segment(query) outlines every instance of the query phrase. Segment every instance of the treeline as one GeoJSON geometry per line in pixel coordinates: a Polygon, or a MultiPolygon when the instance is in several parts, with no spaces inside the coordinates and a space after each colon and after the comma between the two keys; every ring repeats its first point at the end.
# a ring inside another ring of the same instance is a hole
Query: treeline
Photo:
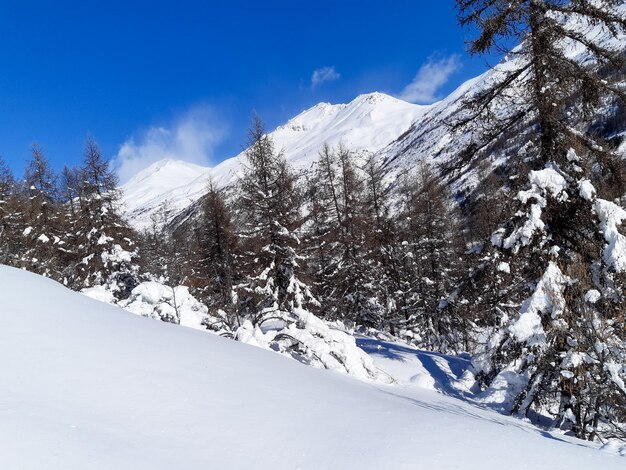
{"type": "Polygon", "coordinates": [[[247,320],[255,327],[290,315],[295,308],[305,308],[321,318],[376,332],[386,332],[428,349],[450,352],[469,349],[468,335],[459,336],[466,319],[441,314],[439,307],[466,271],[464,255],[466,243],[461,228],[461,215],[446,186],[426,164],[393,179],[376,158],[358,158],[345,147],[324,147],[313,170],[295,173],[256,119],[251,130],[244,176],[231,188],[218,188],[209,180],[199,215],[172,231],[160,223],[142,233],[135,232],[122,217],[116,176],[92,139],[86,141],[81,168],[65,168],[55,175],[41,147],[34,145],[23,178],[17,180],[1,162],[0,187],[0,262],[54,278],[76,291],[103,285],[119,299],[127,299],[134,287],[144,280],[158,280],[172,286],[185,285],[209,308],[213,317],[223,319],[212,327],[233,336],[247,320]]]}
{"type": "Polygon", "coordinates": [[[390,177],[376,158],[359,159],[345,147],[324,147],[314,168],[299,174],[291,169],[257,119],[252,127],[243,177],[232,188],[218,188],[209,181],[206,195],[199,203],[199,217],[192,217],[168,234],[158,230],[158,225],[143,235],[143,252],[147,254],[146,270],[175,283],[183,283],[193,288],[194,294],[205,302],[216,317],[222,317],[233,335],[246,320],[260,326],[298,308],[305,308],[323,319],[399,336],[432,350],[455,351],[465,348],[457,338],[463,320],[440,314],[439,305],[453,289],[464,270],[465,245],[460,227],[460,214],[447,188],[427,165],[403,174],[399,180],[390,177]]]}
{"type": "Polygon", "coordinates": [[[6,164],[0,158],[0,263],[28,270],[54,279],[73,289],[78,290],[96,285],[108,285],[111,291],[120,298],[128,296],[139,279],[137,236],[119,214],[117,178],[93,139],[89,138],[84,149],[82,166],[78,168],[65,167],[60,174],[55,174],[41,146],[33,145],[31,158],[27,163],[23,178],[16,179],[6,164]]]}

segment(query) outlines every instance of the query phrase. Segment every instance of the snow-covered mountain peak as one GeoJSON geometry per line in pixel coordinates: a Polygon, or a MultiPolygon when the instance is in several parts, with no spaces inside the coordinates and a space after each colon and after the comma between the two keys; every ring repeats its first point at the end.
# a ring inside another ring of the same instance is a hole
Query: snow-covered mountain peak
{"type": "Polygon", "coordinates": [[[122,197],[125,210],[136,227],[141,229],[150,227],[152,223],[152,215],[160,211],[171,212],[175,213],[182,207],[195,201],[195,196],[189,197],[190,191],[194,193],[200,186],[205,187],[211,168],[179,160],[163,159],[152,164],[132,177],[122,188],[122,197]],[[170,197],[163,197],[166,193],[170,197]]]}
{"type": "Polygon", "coordinates": [[[168,182],[175,184],[179,180],[187,181],[189,177],[195,177],[207,171],[207,167],[180,160],[166,158],[158,161],[152,164],[135,175],[127,182],[125,186],[130,187],[135,186],[142,182],[153,180],[158,175],[163,175],[168,182]]]}
{"type": "MultiPolygon", "coordinates": [[[[270,133],[275,145],[296,168],[308,168],[317,159],[319,151],[325,143],[334,146],[341,142],[356,152],[377,152],[388,145],[409,129],[413,122],[428,111],[429,107],[411,104],[382,93],[377,92],[358,96],[347,104],[320,103],[302,112],[270,133]]],[[[207,180],[210,174],[218,185],[227,185],[236,178],[241,169],[241,164],[245,156],[243,152],[235,157],[225,160],[212,169],[176,160],[163,160],[155,163],[136,175],[124,185],[124,201],[128,218],[135,227],[142,229],[151,226],[151,215],[165,208],[173,214],[189,206],[206,192],[207,180]]]]}
{"type": "Polygon", "coordinates": [[[362,94],[358,95],[350,104],[351,106],[365,104],[375,105],[382,102],[410,104],[402,100],[396,98],[384,93],[378,92],[371,92],[373,93],[362,94]]]}

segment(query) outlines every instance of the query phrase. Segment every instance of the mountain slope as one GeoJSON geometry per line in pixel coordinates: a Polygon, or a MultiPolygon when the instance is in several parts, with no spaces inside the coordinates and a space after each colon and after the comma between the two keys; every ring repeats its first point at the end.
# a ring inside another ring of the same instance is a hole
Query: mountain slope
{"type": "Polygon", "coordinates": [[[138,228],[149,228],[152,224],[152,217],[160,217],[159,211],[176,213],[197,199],[196,193],[205,189],[210,172],[209,168],[178,160],[162,160],[153,164],[130,179],[123,187],[123,202],[126,213],[138,228]]]}
{"type": "MultiPolygon", "coordinates": [[[[307,168],[315,161],[323,144],[336,145],[341,141],[352,150],[359,152],[377,152],[405,132],[416,119],[427,111],[428,107],[411,104],[381,93],[373,93],[359,96],[347,104],[335,104],[321,103],[301,113],[270,133],[278,149],[283,151],[288,161],[298,169],[307,168]]],[[[227,185],[235,179],[245,158],[244,152],[209,169],[179,161],[164,160],[156,163],[137,174],[123,186],[123,200],[128,218],[136,228],[148,228],[151,224],[151,215],[163,210],[173,216],[192,204],[206,192],[207,180],[210,174],[219,186],[227,185]]]]}
{"type": "MultiPolygon", "coordinates": [[[[459,133],[453,135],[450,127],[463,112],[464,102],[491,87],[512,70],[519,68],[524,58],[514,53],[523,46],[517,46],[510,55],[504,57],[501,62],[482,74],[465,82],[444,99],[432,105],[411,125],[410,129],[380,152],[380,157],[385,159],[398,170],[404,171],[422,161],[440,167],[458,159],[460,151],[468,147],[480,133],[478,129],[485,124],[478,119],[459,133]]],[[[621,34],[616,38],[607,30],[599,25],[579,17],[575,16],[566,23],[567,29],[604,46],[619,46],[626,40],[626,36],[621,34]]],[[[491,154],[488,150],[484,156],[494,167],[500,165],[517,152],[521,142],[514,139],[527,132],[531,132],[532,118],[525,118],[506,135],[502,135],[502,146],[491,154]]],[[[524,104],[527,98],[520,80],[515,80],[506,94],[506,99],[495,106],[494,113],[500,117],[511,115],[524,104]]],[[[455,175],[452,186],[454,190],[472,190],[480,182],[475,162],[471,165],[461,166],[455,175]]],[[[592,55],[585,46],[572,40],[561,44],[565,56],[581,63],[590,62],[592,55]]],[[[613,118],[617,111],[609,106],[597,117],[599,125],[613,118]]],[[[617,7],[617,12],[626,17],[626,3],[617,7]]],[[[619,74],[624,72],[616,70],[612,73],[619,74]]]]}
{"type": "Polygon", "coordinates": [[[375,386],[332,373],[309,368],[273,353],[190,329],[142,318],[70,291],[52,281],[26,272],[0,266],[0,349],[3,377],[0,400],[0,467],[29,470],[64,469],[116,469],[292,468],[384,468],[491,469],[552,468],[557,469],[622,468],[624,461],[579,441],[574,445],[565,438],[543,432],[521,421],[481,410],[457,400],[426,390],[396,386],[375,386]]]}
{"type": "MultiPolygon", "coordinates": [[[[517,67],[521,58],[513,53],[493,68],[464,83],[443,100],[428,106],[413,105],[381,93],[360,95],[348,104],[321,103],[303,112],[275,130],[271,134],[278,148],[283,150],[287,159],[297,168],[308,168],[317,158],[318,151],[324,143],[335,145],[341,141],[354,152],[373,152],[388,162],[389,166],[401,172],[423,160],[437,167],[457,160],[460,151],[469,145],[481,124],[480,120],[453,137],[449,125],[461,114],[463,101],[491,85],[504,73],[517,67]]],[[[149,216],[168,202],[172,217],[189,207],[205,193],[207,176],[211,174],[219,185],[225,185],[233,181],[241,168],[243,153],[224,161],[209,171],[199,171],[189,175],[184,185],[173,188],[166,184],[154,198],[136,203],[133,196],[134,191],[142,192],[146,182],[154,179],[154,165],[137,175],[144,182],[138,184],[135,178],[124,186],[128,217],[137,228],[148,227],[149,216]]],[[[568,28],[605,45],[618,44],[626,40],[623,35],[617,38],[597,25],[578,19],[567,24],[568,28]]],[[[462,166],[451,182],[453,190],[470,191],[481,181],[477,171],[477,161],[472,164],[462,166]]],[[[511,143],[511,136],[502,136],[505,141],[495,156],[486,152],[483,156],[493,166],[498,166],[516,153],[519,143],[511,143]]],[[[563,43],[563,51],[568,57],[584,62],[589,60],[589,51],[579,43],[563,43]]],[[[508,102],[497,111],[501,115],[512,113],[525,100],[524,94],[513,91],[508,95],[508,102]]],[[[522,134],[530,130],[530,120],[523,120],[513,133],[522,134]]],[[[598,119],[600,125],[614,117],[616,111],[608,109],[598,119]]],[[[619,12],[626,14],[626,5],[620,5],[619,12]]]]}

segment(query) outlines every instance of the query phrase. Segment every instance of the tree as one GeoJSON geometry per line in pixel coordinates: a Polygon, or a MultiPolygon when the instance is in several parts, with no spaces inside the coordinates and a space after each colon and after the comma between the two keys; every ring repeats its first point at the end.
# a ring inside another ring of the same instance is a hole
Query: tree
{"type": "Polygon", "coordinates": [[[79,195],[80,210],[77,217],[78,257],[73,283],[76,289],[98,285],[108,285],[118,298],[127,298],[133,287],[137,285],[138,268],[137,264],[136,235],[120,215],[118,206],[119,194],[116,174],[109,168],[109,163],[102,155],[95,141],[90,136],[86,142],[81,171],[82,180],[79,195]]]}
{"type": "Polygon", "coordinates": [[[297,308],[305,307],[309,302],[315,302],[308,287],[301,277],[306,273],[298,252],[300,242],[296,232],[302,224],[301,207],[301,194],[295,183],[295,176],[281,153],[276,152],[272,139],[265,133],[263,123],[256,117],[249,134],[249,146],[245,152],[247,164],[238,185],[237,203],[237,216],[241,232],[243,272],[247,280],[238,286],[239,314],[241,318],[249,319],[253,325],[259,325],[271,318],[285,319],[297,308]]]}
{"type": "Polygon", "coordinates": [[[324,145],[311,182],[315,187],[309,191],[311,199],[309,211],[317,254],[313,258],[316,265],[317,295],[322,302],[325,319],[336,319],[367,327],[382,328],[391,300],[387,294],[388,287],[384,264],[388,230],[386,214],[387,208],[387,190],[383,181],[383,170],[371,159],[365,171],[357,166],[353,153],[341,144],[335,149],[324,145]]]}
{"type": "Polygon", "coordinates": [[[22,256],[22,265],[32,271],[58,279],[59,259],[60,253],[59,248],[62,243],[60,221],[58,216],[56,176],[52,170],[42,148],[35,144],[32,147],[32,156],[26,166],[24,179],[27,190],[28,198],[24,213],[24,222],[25,228],[23,233],[26,250],[22,256]]]}
{"type": "Polygon", "coordinates": [[[20,227],[23,232],[21,208],[19,197],[16,190],[16,183],[11,170],[6,164],[3,158],[0,157],[0,263],[13,265],[17,256],[17,245],[21,244],[22,233],[20,227]]]}
{"type": "Polygon", "coordinates": [[[206,325],[212,329],[227,330],[232,330],[239,322],[236,316],[237,311],[235,285],[240,279],[237,271],[238,255],[238,241],[230,207],[225,198],[223,190],[218,189],[214,181],[210,179],[208,183],[208,191],[203,200],[199,231],[197,252],[199,257],[201,277],[203,281],[203,297],[208,305],[211,318],[220,318],[224,320],[217,325],[206,325]]]}
{"type": "Polygon", "coordinates": [[[525,415],[531,410],[553,416],[555,424],[571,431],[578,437],[591,439],[619,426],[624,398],[624,330],[612,326],[620,323],[624,270],[614,243],[623,236],[618,232],[624,210],[600,196],[624,192],[622,162],[592,129],[594,112],[626,97],[610,75],[624,66],[624,43],[617,37],[626,31],[626,25],[620,1],[554,0],[519,0],[511,2],[484,0],[457,0],[461,24],[475,27],[479,36],[470,43],[470,53],[482,53],[496,49],[507,51],[509,62],[492,73],[489,85],[470,99],[455,128],[465,133],[473,125],[474,139],[461,160],[460,164],[497,150],[496,141],[519,132],[528,136],[526,145],[521,146],[511,165],[508,193],[513,196],[507,207],[510,211],[480,255],[477,266],[452,299],[455,308],[468,303],[482,326],[492,328],[492,335],[472,363],[479,380],[486,387],[497,381],[509,384],[509,410],[525,415]],[[506,46],[519,40],[522,44],[512,49],[506,46]],[[592,25],[596,32],[587,34],[592,25]]]}
{"type": "Polygon", "coordinates": [[[441,310],[442,303],[452,292],[461,276],[463,264],[460,260],[464,252],[460,216],[447,187],[433,172],[426,163],[422,163],[415,172],[405,173],[400,180],[400,204],[396,216],[400,242],[397,247],[396,262],[402,274],[398,282],[398,291],[401,295],[403,308],[404,326],[411,334],[418,346],[426,349],[444,352],[469,349],[464,333],[467,327],[464,317],[457,312],[446,312],[441,310]]]}

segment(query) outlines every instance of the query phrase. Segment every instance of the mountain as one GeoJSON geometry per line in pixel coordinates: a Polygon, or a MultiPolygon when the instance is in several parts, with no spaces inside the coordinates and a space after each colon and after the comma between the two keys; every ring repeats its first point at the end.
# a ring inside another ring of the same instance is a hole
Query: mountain
{"type": "Polygon", "coordinates": [[[122,200],[125,212],[129,220],[135,228],[142,229],[152,227],[153,219],[158,225],[162,224],[163,217],[177,213],[197,200],[205,190],[212,169],[180,160],[165,159],[154,163],[131,178],[122,188],[123,193],[122,200]]]}
{"type": "MultiPolygon", "coordinates": [[[[460,151],[468,147],[482,123],[478,121],[464,130],[463,133],[453,135],[450,130],[450,124],[463,113],[463,103],[488,88],[501,79],[503,75],[519,67],[524,57],[516,54],[523,47],[520,45],[499,63],[482,74],[465,82],[445,98],[429,107],[398,139],[380,151],[380,158],[385,159],[392,168],[402,171],[421,161],[426,161],[435,167],[442,168],[452,162],[457,162],[460,151]]],[[[523,141],[520,136],[531,131],[532,122],[528,119],[524,119],[513,129],[501,136],[502,140],[500,147],[495,152],[486,152],[483,158],[492,168],[506,163],[511,156],[516,154],[523,141]]],[[[566,24],[567,28],[604,46],[619,48],[626,40],[626,35],[621,34],[616,39],[612,33],[599,25],[574,15],[566,24]]],[[[626,110],[607,105],[597,117],[596,126],[603,138],[611,140],[617,137],[612,129],[601,129],[605,127],[616,127],[623,135],[626,125],[626,110]]],[[[471,192],[480,182],[478,166],[476,161],[470,165],[461,165],[455,175],[447,180],[455,191],[471,192]]],[[[524,104],[525,95],[521,91],[521,82],[516,80],[507,94],[507,102],[500,104],[494,112],[500,117],[509,116],[515,113],[519,106],[524,104]]],[[[580,42],[569,40],[562,44],[565,56],[581,63],[591,61],[589,50],[580,42]]],[[[622,15],[626,15],[626,3],[616,7],[622,15]]],[[[617,70],[613,72],[618,76],[625,72],[617,70]]],[[[619,151],[626,157],[624,145],[619,151]]]]}
{"type": "MultiPolygon", "coordinates": [[[[457,399],[415,386],[373,384],[328,371],[314,369],[271,352],[203,332],[140,317],[69,290],[51,280],[21,270],[0,266],[0,355],[4,364],[0,399],[0,469],[152,469],[261,468],[290,469],[363,468],[512,469],[532,468],[603,469],[623,468],[623,459],[598,450],[596,445],[541,430],[522,421],[473,406],[457,399]]],[[[384,360],[400,368],[407,348],[386,355],[384,360]]],[[[429,365],[442,360],[432,355],[429,365]]]]}
{"type": "MultiPolygon", "coordinates": [[[[341,141],[349,148],[357,152],[378,152],[401,135],[430,107],[411,104],[382,93],[372,93],[359,96],[347,104],[337,104],[321,103],[301,113],[270,133],[278,150],[282,150],[290,163],[298,169],[307,168],[315,161],[323,144],[336,145],[341,141]]],[[[152,215],[164,211],[169,218],[192,204],[206,192],[207,179],[210,175],[220,186],[226,185],[236,178],[245,157],[243,152],[211,168],[203,167],[180,161],[166,160],[155,163],[131,178],[123,187],[123,201],[129,221],[138,229],[150,227],[152,215]]]]}
{"type": "MultiPolygon", "coordinates": [[[[513,53],[493,68],[476,77],[465,82],[444,99],[429,106],[414,105],[381,93],[362,94],[347,104],[335,104],[321,103],[303,112],[275,130],[271,134],[278,148],[282,149],[289,162],[297,168],[307,168],[315,161],[319,150],[324,143],[335,145],[341,141],[354,152],[374,152],[393,169],[400,173],[424,160],[438,169],[458,160],[459,152],[468,146],[481,123],[477,122],[459,135],[452,135],[449,126],[462,111],[462,102],[488,87],[504,73],[518,66],[521,57],[513,53]]],[[[169,205],[169,219],[187,209],[204,194],[208,175],[212,176],[219,185],[225,185],[236,179],[244,157],[242,153],[221,163],[212,169],[200,169],[189,174],[184,184],[176,187],[164,183],[162,191],[155,190],[153,199],[134,199],[134,193],[144,193],[144,186],[159,188],[162,161],[143,171],[124,186],[128,218],[136,228],[149,227],[150,215],[169,205]]],[[[471,193],[479,184],[481,179],[478,162],[469,165],[462,165],[448,181],[455,192],[471,193]]],[[[492,168],[504,164],[511,155],[515,155],[524,140],[508,135],[498,152],[486,152],[483,158],[492,168]]],[[[568,26],[580,34],[609,45],[626,40],[623,36],[617,39],[597,25],[578,21],[568,26]]],[[[597,126],[616,126],[621,140],[626,122],[626,110],[609,108],[598,116],[597,126]]],[[[588,51],[578,43],[564,43],[564,54],[582,62],[589,60],[588,51]]],[[[515,112],[516,105],[522,103],[525,95],[512,92],[508,103],[497,111],[501,115],[515,112]]],[[[531,130],[531,122],[524,119],[512,133],[519,137],[531,130]]],[[[187,163],[177,162],[182,168],[173,168],[174,162],[169,162],[176,181],[180,173],[186,173],[187,163]]],[[[609,132],[602,136],[610,139],[616,137],[609,132]]],[[[619,7],[622,13],[626,12],[626,4],[619,7]]]]}

